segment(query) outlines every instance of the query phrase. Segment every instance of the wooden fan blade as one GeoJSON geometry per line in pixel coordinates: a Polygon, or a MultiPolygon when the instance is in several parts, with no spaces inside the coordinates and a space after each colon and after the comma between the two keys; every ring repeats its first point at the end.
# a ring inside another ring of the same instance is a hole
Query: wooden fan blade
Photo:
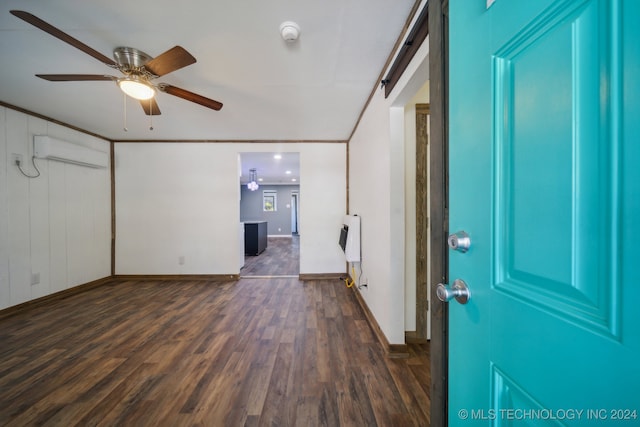
{"type": "Polygon", "coordinates": [[[215,110],[219,110],[222,108],[223,104],[219,102],[194,93],[171,85],[165,84],[159,84],[159,89],[167,93],[181,98],[201,105],[205,107],[210,108],[215,110]]]}
{"type": "Polygon", "coordinates": [[[152,98],[148,100],[140,100],[140,103],[146,115],[161,115],[158,105],[155,99],[156,98],[152,98]]]}
{"type": "Polygon", "coordinates": [[[11,10],[10,13],[17,17],[34,26],[69,44],[74,47],[82,51],[109,66],[117,67],[117,64],[110,58],[100,53],[78,40],[39,18],[27,12],[18,10],[11,10]]]}
{"type": "Polygon", "coordinates": [[[45,80],[57,82],[62,81],[113,81],[118,79],[114,76],[104,75],[81,74],[36,74],[36,76],[45,80]]]}
{"type": "Polygon", "coordinates": [[[180,46],[176,46],[148,61],[145,65],[146,70],[157,76],[162,76],[176,70],[192,64],[196,62],[196,58],[180,46]]]}

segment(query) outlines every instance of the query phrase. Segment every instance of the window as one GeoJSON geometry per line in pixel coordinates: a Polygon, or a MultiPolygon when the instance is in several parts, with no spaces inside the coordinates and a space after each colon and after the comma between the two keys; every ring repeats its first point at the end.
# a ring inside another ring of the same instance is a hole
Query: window
{"type": "Polygon", "coordinates": [[[268,212],[273,212],[277,211],[277,191],[271,190],[263,190],[263,211],[268,212]]]}

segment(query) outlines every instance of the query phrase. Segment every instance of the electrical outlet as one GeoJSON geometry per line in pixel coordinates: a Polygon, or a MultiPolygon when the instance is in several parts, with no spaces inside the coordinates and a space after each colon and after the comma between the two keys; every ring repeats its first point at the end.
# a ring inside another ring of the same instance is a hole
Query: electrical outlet
{"type": "Polygon", "coordinates": [[[13,165],[18,165],[16,164],[22,165],[23,163],[23,156],[22,154],[18,154],[14,153],[12,154],[11,155],[11,160],[13,165]]]}
{"type": "Polygon", "coordinates": [[[40,273],[38,272],[31,274],[31,285],[35,285],[40,283],[40,273]]]}
{"type": "Polygon", "coordinates": [[[184,265],[185,263],[185,257],[183,256],[179,256],[178,261],[179,265],[184,265]]]}

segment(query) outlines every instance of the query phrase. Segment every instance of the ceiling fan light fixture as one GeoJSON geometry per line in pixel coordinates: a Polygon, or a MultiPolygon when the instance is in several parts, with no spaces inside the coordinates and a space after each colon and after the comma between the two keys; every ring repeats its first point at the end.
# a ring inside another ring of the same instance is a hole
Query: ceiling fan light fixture
{"type": "Polygon", "coordinates": [[[148,100],[154,97],[156,93],[156,91],[154,87],[148,83],[141,80],[141,79],[129,76],[131,77],[122,78],[117,80],[117,83],[121,90],[127,95],[135,99],[140,100],[148,100]]]}

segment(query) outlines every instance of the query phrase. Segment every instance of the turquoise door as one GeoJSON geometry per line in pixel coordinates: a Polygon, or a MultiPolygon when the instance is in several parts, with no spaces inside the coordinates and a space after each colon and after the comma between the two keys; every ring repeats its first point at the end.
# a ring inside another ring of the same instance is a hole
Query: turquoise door
{"type": "Polygon", "coordinates": [[[488,425],[505,426],[555,425],[640,426],[640,0],[497,0],[487,8],[487,0],[451,0],[449,5],[450,69],[450,149],[450,232],[465,230],[472,241],[468,253],[450,251],[449,278],[465,280],[472,294],[468,304],[449,301],[449,425],[454,426],[488,425]]]}

